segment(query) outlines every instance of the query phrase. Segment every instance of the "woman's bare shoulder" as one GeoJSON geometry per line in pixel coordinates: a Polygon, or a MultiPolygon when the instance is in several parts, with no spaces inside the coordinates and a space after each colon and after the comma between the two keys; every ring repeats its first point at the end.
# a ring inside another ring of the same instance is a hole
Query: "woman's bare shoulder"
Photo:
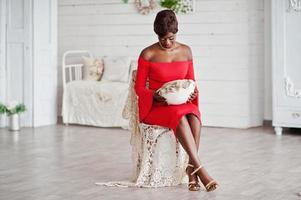
{"type": "Polygon", "coordinates": [[[179,43],[182,53],[185,54],[186,58],[187,56],[187,60],[192,60],[192,52],[191,48],[187,45],[182,43],[179,43]]]}
{"type": "Polygon", "coordinates": [[[151,60],[151,59],[155,52],[154,53],[155,49],[155,44],[153,44],[147,47],[142,50],[139,57],[142,57],[143,59],[148,61],[151,60]]]}

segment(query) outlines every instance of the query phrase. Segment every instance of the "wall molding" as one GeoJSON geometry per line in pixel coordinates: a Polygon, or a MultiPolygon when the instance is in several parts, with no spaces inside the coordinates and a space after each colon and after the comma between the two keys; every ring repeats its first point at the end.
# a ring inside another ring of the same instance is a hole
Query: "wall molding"
{"type": "Polygon", "coordinates": [[[293,11],[301,11],[301,0],[288,0],[289,2],[289,8],[287,10],[288,12],[293,11]]]}
{"type": "Polygon", "coordinates": [[[297,89],[295,88],[295,84],[294,84],[289,76],[286,76],[285,79],[285,83],[286,95],[290,97],[299,98],[301,98],[301,89],[297,89]]]}

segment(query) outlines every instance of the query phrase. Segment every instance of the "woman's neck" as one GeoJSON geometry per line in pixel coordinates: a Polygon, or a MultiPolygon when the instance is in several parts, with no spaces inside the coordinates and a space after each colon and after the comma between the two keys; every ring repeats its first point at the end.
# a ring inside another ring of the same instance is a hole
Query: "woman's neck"
{"type": "Polygon", "coordinates": [[[159,40],[158,43],[158,44],[161,49],[162,50],[167,52],[171,52],[175,50],[177,46],[176,41],[174,44],[171,48],[167,48],[163,47],[161,43],[160,42],[159,40]]]}

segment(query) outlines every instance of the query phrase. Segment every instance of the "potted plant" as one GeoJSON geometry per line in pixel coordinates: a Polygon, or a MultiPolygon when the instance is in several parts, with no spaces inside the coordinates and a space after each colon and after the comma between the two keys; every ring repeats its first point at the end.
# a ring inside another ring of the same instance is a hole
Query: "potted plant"
{"type": "Polygon", "coordinates": [[[0,104],[0,114],[2,114],[6,113],[9,118],[9,130],[16,131],[20,130],[20,120],[19,113],[26,111],[26,108],[24,104],[23,103],[19,103],[16,101],[12,101],[6,105],[2,104],[0,104]]]}

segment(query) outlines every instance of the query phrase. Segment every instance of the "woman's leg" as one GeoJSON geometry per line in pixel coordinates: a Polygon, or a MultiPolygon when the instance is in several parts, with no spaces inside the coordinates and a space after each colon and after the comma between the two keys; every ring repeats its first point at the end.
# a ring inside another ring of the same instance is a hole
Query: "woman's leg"
{"type": "MultiPolygon", "coordinates": [[[[199,159],[196,145],[188,120],[186,116],[183,116],[180,121],[179,125],[178,125],[176,134],[179,141],[189,156],[190,159],[195,168],[199,167],[201,164],[199,159]]],[[[208,184],[211,180],[213,180],[209,175],[204,168],[201,168],[197,173],[201,180],[204,185],[208,184]]]]}
{"type": "Polygon", "coordinates": [[[187,119],[190,126],[191,131],[193,135],[196,145],[197,151],[199,148],[200,141],[201,129],[201,125],[198,118],[193,114],[187,114],[187,119]]]}
{"type": "MultiPolygon", "coordinates": [[[[194,138],[195,144],[198,152],[200,141],[201,129],[201,125],[198,118],[193,114],[186,114],[187,118],[192,134],[194,138]]],[[[189,175],[189,181],[194,181],[198,182],[197,176],[196,174],[194,175],[189,175]]],[[[187,171],[189,174],[193,172],[195,168],[191,167],[189,167],[187,171]]],[[[192,164],[192,161],[189,157],[189,164],[192,164]]]]}

